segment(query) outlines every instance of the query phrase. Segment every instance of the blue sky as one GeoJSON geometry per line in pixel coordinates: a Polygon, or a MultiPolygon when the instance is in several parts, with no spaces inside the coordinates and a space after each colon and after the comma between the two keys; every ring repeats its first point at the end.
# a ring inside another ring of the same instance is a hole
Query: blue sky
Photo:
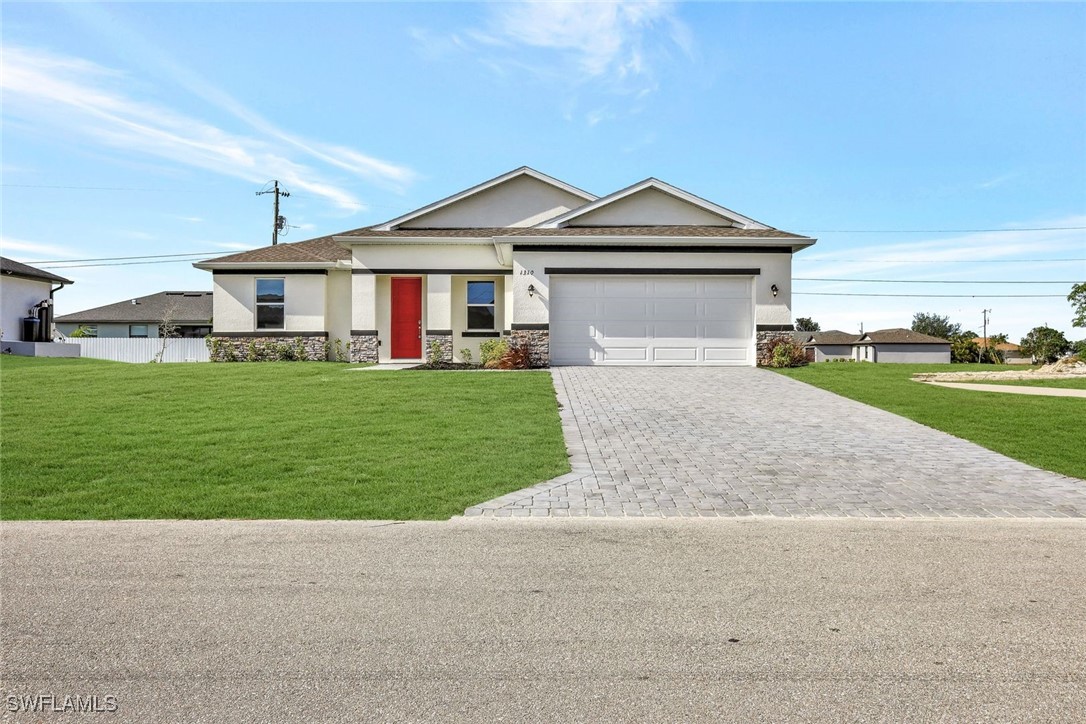
{"type": "MultiPolygon", "coordinates": [[[[982,308],[991,308],[992,329],[1017,337],[1044,322],[1078,339],[1086,332],[1070,328],[1069,284],[984,284],[980,281],[1065,282],[1086,280],[1086,230],[1086,205],[1086,8],[1085,4],[353,3],[174,3],[3,3],[3,254],[26,262],[231,251],[269,243],[271,198],[254,194],[275,177],[293,193],[283,206],[292,241],[377,223],[524,164],[601,195],[652,175],[778,228],[811,233],[820,243],[794,258],[796,279],[896,279],[904,283],[796,281],[793,313],[845,331],[909,325],[914,311],[941,313],[979,332],[982,308]],[[1056,297],[985,298],[827,296],[822,294],[1048,294],[1056,297]]],[[[165,289],[209,289],[211,276],[182,262],[91,266],[39,264],[77,280],[56,297],[61,314],[165,289]]]]}

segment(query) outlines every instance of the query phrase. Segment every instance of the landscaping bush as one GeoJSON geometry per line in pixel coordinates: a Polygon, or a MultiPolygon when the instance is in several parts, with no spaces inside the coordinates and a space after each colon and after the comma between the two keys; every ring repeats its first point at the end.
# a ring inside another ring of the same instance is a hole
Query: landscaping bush
{"type": "Polygon", "coordinates": [[[506,370],[513,369],[530,369],[532,366],[532,360],[531,351],[529,345],[521,343],[512,343],[507,345],[507,350],[498,363],[498,368],[506,370]]]}
{"type": "Polygon", "coordinates": [[[507,339],[490,339],[484,342],[480,346],[480,362],[483,367],[490,369],[498,368],[501,361],[509,351],[509,344],[507,339]]]}
{"type": "Polygon", "coordinates": [[[808,362],[806,352],[802,347],[789,340],[779,339],[769,343],[766,355],[766,363],[770,366],[776,368],[787,368],[805,366],[808,362]]]}

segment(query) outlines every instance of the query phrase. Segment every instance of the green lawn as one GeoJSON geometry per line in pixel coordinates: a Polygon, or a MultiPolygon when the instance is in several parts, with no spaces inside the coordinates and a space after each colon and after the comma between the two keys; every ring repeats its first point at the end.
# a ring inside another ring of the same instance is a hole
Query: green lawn
{"type": "Polygon", "coordinates": [[[990,365],[935,365],[820,363],[801,368],[778,370],[781,374],[906,417],[1038,467],[1086,480],[1086,404],[1082,399],[1018,395],[938,387],[910,381],[911,374],[922,372],[992,370],[990,365]]]}
{"type": "Polygon", "coordinates": [[[4,355],[0,363],[0,518],[9,519],[230,518],[392,519],[441,519],[458,514],[471,505],[569,471],[550,375],[543,372],[355,372],[335,363],[287,363],[135,365],[89,360],[28,359],[4,355]]]}

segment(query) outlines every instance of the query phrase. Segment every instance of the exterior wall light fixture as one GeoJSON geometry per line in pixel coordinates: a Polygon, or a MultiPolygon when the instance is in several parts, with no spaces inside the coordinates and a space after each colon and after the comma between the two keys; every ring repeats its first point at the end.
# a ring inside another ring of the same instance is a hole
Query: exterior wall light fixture
{"type": "Polygon", "coordinates": [[[528,291],[530,297],[533,297],[536,291],[536,289],[533,284],[529,284],[527,291],[528,291]]]}
{"type": "Polygon", "coordinates": [[[777,297],[779,292],[779,287],[775,284],[771,285],[771,290],[773,297],[777,297]]]}

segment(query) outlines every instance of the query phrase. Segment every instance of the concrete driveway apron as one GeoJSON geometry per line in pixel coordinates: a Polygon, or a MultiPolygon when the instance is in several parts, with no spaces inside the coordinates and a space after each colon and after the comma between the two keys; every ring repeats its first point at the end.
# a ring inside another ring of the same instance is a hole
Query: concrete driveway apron
{"type": "Polygon", "coordinates": [[[909,420],[768,371],[751,368],[679,368],[565,367],[551,370],[559,401],[566,444],[571,456],[572,473],[470,508],[464,514],[504,517],[539,516],[686,516],[883,517],[1086,517],[1086,485],[1084,481],[1044,471],[909,420]]]}

